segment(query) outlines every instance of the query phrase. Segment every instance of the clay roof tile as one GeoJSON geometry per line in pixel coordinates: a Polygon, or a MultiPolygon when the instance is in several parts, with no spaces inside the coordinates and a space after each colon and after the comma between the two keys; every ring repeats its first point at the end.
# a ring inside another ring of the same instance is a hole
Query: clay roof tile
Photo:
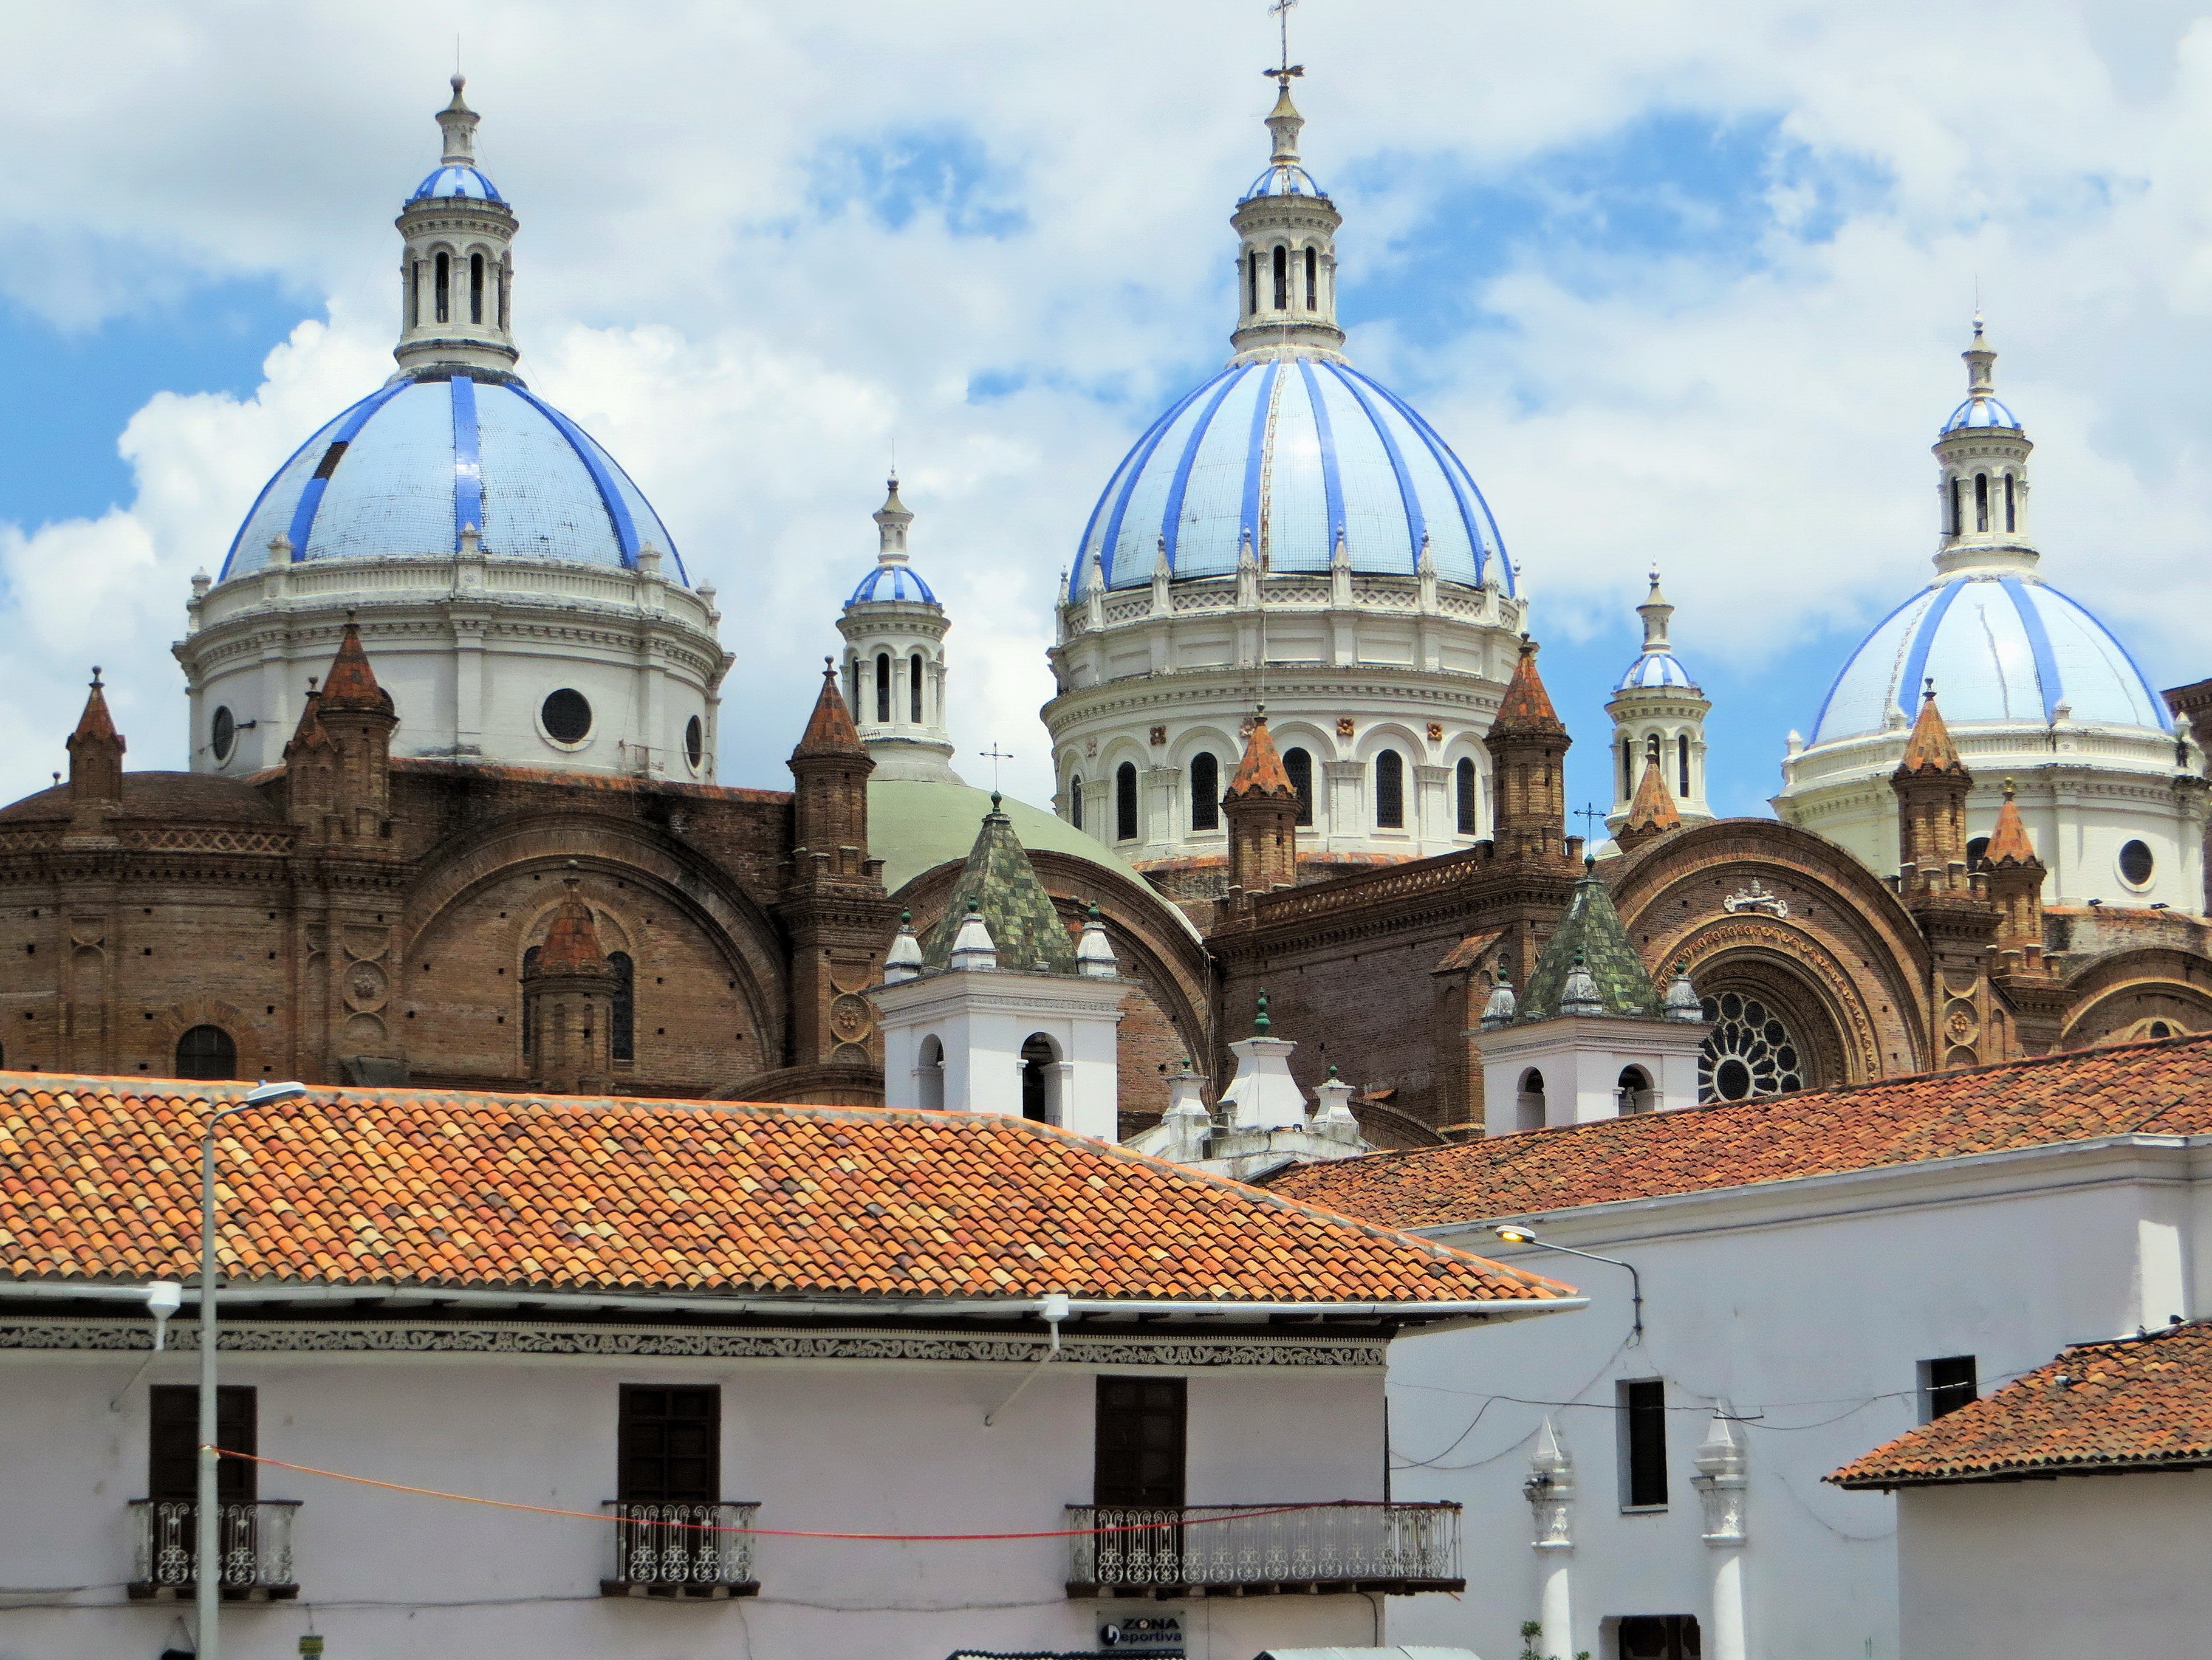
{"type": "Polygon", "coordinates": [[[834,665],[825,664],[822,688],[799,743],[793,752],[793,759],[841,756],[866,756],[867,752],[860,738],[853,717],[838,689],[834,665]]]}
{"type": "Polygon", "coordinates": [[[1932,681],[1927,690],[1899,767],[1898,775],[1910,776],[1950,773],[1965,775],[1966,771],[1937,708],[1932,681]]]}
{"type": "Polygon", "coordinates": [[[1297,793],[1283,764],[1262,712],[1257,717],[1246,740],[1243,754],[1224,800],[1243,800],[1255,797],[1295,800],[1297,793]]]}
{"type": "Polygon", "coordinates": [[[1565,728],[1559,718],[1536,667],[1537,642],[1523,636],[1519,656],[1490,729],[1492,735],[1565,735],[1565,728]]]}

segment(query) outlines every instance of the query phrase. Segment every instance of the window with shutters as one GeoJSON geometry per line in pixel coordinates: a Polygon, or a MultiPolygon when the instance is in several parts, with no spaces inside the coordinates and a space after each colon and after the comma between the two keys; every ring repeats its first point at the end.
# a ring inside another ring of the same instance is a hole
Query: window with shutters
{"type": "MultiPolygon", "coordinates": [[[[198,1389],[191,1386],[159,1385],[149,1389],[149,1461],[148,1497],[157,1502],[194,1503],[198,1499],[198,1389]]],[[[247,1454],[258,1454],[256,1389],[252,1386],[218,1386],[216,1444],[224,1450],[247,1454]]],[[[246,1459],[225,1458],[217,1462],[218,1502],[224,1505],[253,1503],[256,1498],[258,1465],[246,1459]]]]}
{"type": "Polygon", "coordinates": [[[624,1384],[621,1387],[618,1438],[618,1500],[624,1504],[713,1504],[720,1501],[720,1387],[624,1384]]]}
{"type": "Polygon", "coordinates": [[[1179,1508],[1185,1503],[1186,1385],[1183,1379],[1100,1376],[1097,1380],[1093,1504],[1102,1505],[1179,1508]]]}
{"type": "Polygon", "coordinates": [[[1664,1390],[1662,1379],[1624,1380],[1616,1383],[1620,1475],[1620,1504],[1623,1510],[1663,1510],[1668,1503],[1664,1390]]]}

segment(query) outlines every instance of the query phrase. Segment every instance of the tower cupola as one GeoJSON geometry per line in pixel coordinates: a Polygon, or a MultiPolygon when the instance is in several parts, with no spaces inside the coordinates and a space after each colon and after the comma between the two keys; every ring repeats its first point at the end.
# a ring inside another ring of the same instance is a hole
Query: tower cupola
{"type": "Polygon", "coordinates": [[[1994,394],[1993,368],[1997,354],[1986,342],[1984,319],[1975,313],[1972,343],[1961,355],[1968,368],[1967,396],[1949,417],[1933,449],[1939,464],[1940,544],[1935,563],[1942,575],[1969,568],[2032,572],[2039,556],[2029,536],[2027,459],[2033,447],[2015,415],[1994,394]]]}
{"type": "Polygon", "coordinates": [[[463,76],[452,77],[453,100],[436,116],[443,139],[441,164],[417,185],[396,222],[404,242],[401,271],[401,334],[393,355],[403,369],[416,372],[447,366],[498,374],[510,371],[520,356],[512,334],[512,240],[519,223],[511,208],[475,163],[474,134],[480,118],[465,104],[463,76]]]}
{"type": "Polygon", "coordinates": [[[960,783],[949,763],[953,752],[945,714],[946,616],[931,588],[909,562],[907,535],[915,515],[902,503],[896,473],[887,482],[887,499],[872,516],[878,531],[878,560],[853,591],[838,621],[847,644],[843,669],[848,704],[880,778],[960,783]]]}
{"type": "Polygon", "coordinates": [[[1336,260],[1333,239],[1342,218],[1302,162],[1297,143],[1305,121],[1290,97],[1290,81],[1304,70],[1287,66],[1267,72],[1279,82],[1279,97],[1266,122],[1273,141],[1269,163],[1241,199],[1231,220],[1239,236],[1238,323],[1232,335],[1233,364],[1291,354],[1340,360],[1345,335],[1336,319],[1336,260]]]}
{"type": "Polygon", "coordinates": [[[1613,804],[1607,823],[1622,846],[1629,845],[1631,824],[1643,837],[1680,822],[1700,823],[1712,818],[1705,787],[1706,748],[1702,721],[1711,707],[1671,646],[1668,631],[1674,608],[1662,593],[1656,566],[1650,571],[1648,596],[1636,609],[1642,624],[1643,648],[1620,678],[1606,708],[1613,722],[1613,804]],[[1667,800],[1655,799],[1654,791],[1663,791],[1667,800]]]}

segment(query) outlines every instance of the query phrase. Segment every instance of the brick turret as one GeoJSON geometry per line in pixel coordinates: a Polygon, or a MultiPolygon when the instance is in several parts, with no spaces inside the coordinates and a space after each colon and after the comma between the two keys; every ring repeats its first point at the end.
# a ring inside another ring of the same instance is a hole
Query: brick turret
{"type": "Polygon", "coordinates": [[[1517,662],[1485,741],[1492,756],[1495,794],[1495,842],[1498,857],[1567,866],[1571,856],[1564,841],[1565,810],[1564,757],[1571,742],[1548,696],[1536,667],[1537,642],[1524,636],[1517,662]]]}
{"type": "Polygon", "coordinates": [[[70,838],[102,837],[110,834],[106,818],[121,808],[125,741],[115,727],[105,698],[100,669],[95,666],[88,697],[77,727],[65,745],[70,758],[70,838]]]}
{"type": "Polygon", "coordinates": [[[1899,801],[1899,858],[1908,887],[1949,879],[1954,868],[1961,885],[1966,873],[1966,806],[1972,781],[1942,721],[1930,680],[1902,759],[1890,781],[1899,801]]]}
{"type": "Polygon", "coordinates": [[[319,691],[312,682],[300,723],[284,751],[289,815],[310,839],[368,852],[390,851],[390,740],[398,721],[391,697],[378,684],[355,623],[347,623],[339,649],[319,691]]]}
{"type": "Polygon", "coordinates": [[[1229,823],[1229,883],[1232,891],[1261,892],[1296,883],[1296,829],[1301,801],[1273,741],[1263,708],[1255,721],[1237,772],[1220,804],[1229,823]]]}
{"type": "Polygon", "coordinates": [[[552,915],[544,939],[526,960],[523,979],[528,1066],[534,1085],[552,1093],[599,1093],[611,1087],[613,1004],[620,982],[617,970],[601,947],[592,909],[582,898],[572,860],[564,897],[552,915]]]}
{"type": "Polygon", "coordinates": [[[1994,1002],[1989,976],[2000,915],[1989,898],[1984,874],[1968,870],[1965,807],[1972,782],[1941,716],[1931,680],[1892,784],[1899,802],[1900,870],[1896,886],[1929,945],[1932,1060],[1940,1067],[1966,1066],[2005,1058],[2003,1033],[1992,1019],[1994,1002]]]}
{"type": "Polygon", "coordinates": [[[1615,841],[1625,853],[1680,826],[1680,817],[1657,760],[1648,760],[1627,817],[1615,834],[1615,841]]]}

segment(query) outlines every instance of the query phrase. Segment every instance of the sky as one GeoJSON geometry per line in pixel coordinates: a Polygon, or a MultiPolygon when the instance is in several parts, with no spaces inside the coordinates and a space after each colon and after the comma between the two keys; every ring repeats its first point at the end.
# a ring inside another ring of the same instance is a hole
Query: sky
{"type": "MultiPolygon", "coordinates": [[[[309,432],[391,373],[398,206],[433,163],[458,17],[482,164],[520,213],[515,299],[524,374],[621,459],[726,613],[722,781],[781,787],[842,596],[872,559],[883,477],[896,458],[915,556],[953,617],[951,716],[966,773],[995,745],[1013,794],[1048,800],[1049,594],[1115,463],[1158,411],[1224,361],[1234,307],[1231,207],[1265,159],[1276,30],[1261,0],[1135,0],[1110,9],[1009,0],[892,3],[146,4],[0,3],[0,799],[46,785],[98,662],[137,767],[184,765],[184,682],[170,654],[195,569],[214,570],[262,483],[309,432]]],[[[1416,404],[1468,463],[1522,570],[1548,688],[1572,731],[1571,799],[1607,802],[1606,695],[1633,654],[1645,570],[1663,569],[1679,651],[1708,696],[1712,806],[1763,814],[1784,750],[1863,633],[1926,581],[1937,526],[1930,441],[1961,393],[1971,311],[1986,311],[2000,392],[2029,432],[2044,575],[2100,614],[2162,687],[2210,676],[2207,360],[2212,359],[2212,9],[2177,3],[1956,5],[1665,0],[1300,0],[1291,25],[1306,160],[1342,211],[1340,289],[1352,360],[1416,404]]]]}

